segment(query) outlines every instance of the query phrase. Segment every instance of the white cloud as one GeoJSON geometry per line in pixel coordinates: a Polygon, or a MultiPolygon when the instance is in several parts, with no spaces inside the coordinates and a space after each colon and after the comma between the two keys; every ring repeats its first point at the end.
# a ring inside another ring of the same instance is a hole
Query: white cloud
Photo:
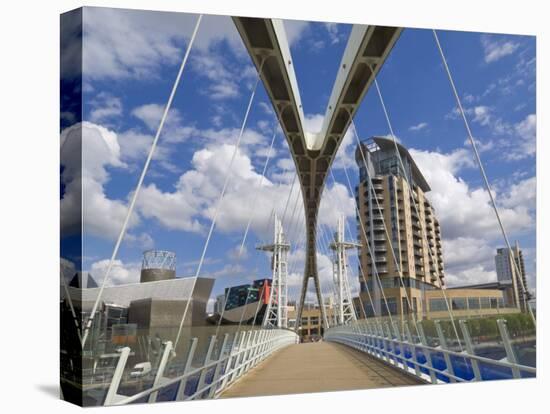
{"type": "Polygon", "coordinates": [[[103,92],[99,92],[94,98],[89,101],[91,107],[90,116],[90,122],[99,123],[103,121],[107,121],[110,119],[118,117],[123,113],[123,106],[120,98],[114,96],[109,93],[103,92]]]}
{"type": "Polygon", "coordinates": [[[513,54],[519,47],[519,43],[508,40],[502,39],[497,39],[493,36],[486,35],[481,37],[481,41],[484,53],[484,59],[485,63],[490,63],[495,62],[506,56],[513,54]]]}
{"type": "Polygon", "coordinates": [[[501,200],[502,205],[507,208],[523,208],[533,210],[536,205],[536,176],[528,178],[511,185],[507,190],[507,192],[501,200]]]}
{"type": "MultiPolygon", "coordinates": [[[[435,207],[437,216],[441,223],[444,237],[453,239],[459,237],[475,237],[480,238],[493,237],[499,234],[499,230],[495,216],[490,204],[489,194],[482,188],[472,188],[458,176],[461,168],[474,166],[470,153],[465,149],[459,149],[447,154],[442,154],[411,149],[411,153],[432,189],[427,195],[435,207]]],[[[534,219],[524,210],[517,208],[500,208],[500,214],[509,232],[521,231],[531,227],[534,219]]],[[[496,196],[498,201],[501,195],[496,196]]]]}
{"type": "Polygon", "coordinates": [[[490,121],[492,120],[491,112],[491,108],[490,108],[486,106],[475,106],[472,111],[474,116],[473,121],[478,123],[484,126],[486,126],[490,125],[490,121]]]}
{"type": "Polygon", "coordinates": [[[342,37],[340,33],[339,32],[339,25],[336,23],[324,23],[324,25],[330,38],[331,42],[331,44],[335,44],[339,43],[342,39],[342,37]]]}
{"type": "MultiPolygon", "coordinates": [[[[120,260],[114,260],[106,286],[110,286],[133,283],[139,282],[140,278],[141,264],[140,262],[130,263],[125,263],[120,260]]],[[[93,263],[90,268],[90,272],[98,284],[101,285],[105,276],[110,259],[105,259],[93,263]]]]}
{"type": "MultiPolygon", "coordinates": [[[[465,149],[461,149],[445,154],[410,149],[411,154],[429,183],[432,190],[427,195],[435,209],[435,213],[441,225],[447,280],[449,285],[462,285],[496,280],[493,257],[496,247],[502,244],[502,236],[487,192],[482,188],[474,188],[460,178],[461,169],[474,167],[470,152],[465,149]]],[[[531,177],[506,187],[500,186],[499,192],[495,194],[500,214],[509,238],[532,229],[535,223],[535,178],[531,177]]]]}
{"type": "MultiPolygon", "coordinates": [[[[535,156],[536,148],[536,114],[529,114],[521,121],[514,123],[508,122],[501,117],[496,115],[494,109],[491,107],[481,105],[468,108],[463,108],[467,117],[471,117],[472,121],[487,128],[496,139],[495,141],[491,140],[481,145],[480,150],[486,151],[498,148],[501,158],[505,160],[512,161],[519,160],[535,156]]],[[[445,119],[458,119],[460,115],[458,108],[456,107],[445,115],[445,119]]]]}
{"type": "Polygon", "coordinates": [[[211,82],[208,86],[208,96],[212,99],[219,100],[238,97],[241,83],[246,80],[257,76],[255,69],[247,64],[245,68],[233,66],[220,54],[211,52],[202,52],[194,55],[192,61],[194,71],[200,76],[207,78],[211,82]]]}
{"type": "Polygon", "coordinates": [[[306,21],[290,20],[284,20],[283,22],[288,42],[290,46],[294,46],[298,44],[302,37],[307,31],[309,29],[310,23],[306,21]]]}
{"type": "Polygon", "coordinates": [[[510,150],[506,154],[507,158],[511,160],[517,160],[527,158],[535,155],[536,149],[536,114],[528,114],[526,118],[513,126],[515,132],[520,139],[510,142],[510,150]]]}
{"type": "Polygon", "coordinates": [[[428,123],[424,122],[421,122],[417,124],[410,127],[409,126],[409,131],[416,132],[426,128],[427,126],[428,128],[428,123]]]}
{"type": "Polygon", "coordinates": [[[472,267],[456,272],[452,271],[448,271],[446,274],[446,281],[449,286],[462,286],[466,285],[475,284],[487,283],[496,281],[496,274],[495,270],[489,270],[483,266],[474,264],[472,267]]]}
{"type": "MultiPolygon", "coordinates": [[[[61,138],[61,161],[64,168],[61,178],[65,188],[60,204],[61,222],[61,228],[64,235],[83,233],[112,240],[117,238],[127,212],[127,200],[110,199],[105,192],[105,186],[111,179],[109,169],[126,169],[127,165],[121,158],[121,152],[116,133],[104,127],[88,122],[81,124],[76,124],[62,131],[61,138]]],[[[137,244],[145,248],[152,246],[153,242],[150,236],[146,233],[136,234],[126,232],[125,241],[137,244]]],[[[128,226],[129,231],[140,223],[139,215],[133,213],[128,226]]]]}
{"type": "MultiPolygon", "coordinates": [[[[94,8],[86,7],[84,11],[84,37],[83,60],[85,77],[91,80],[110,78],[118,79],[157,76],[162,65],[173,65],[179,62],[183,56],[198,15],[183,13],[117,9],[111,8],[94,8]]],[[[243,55],[244,49],[242,42],[230,17],[209,15],[203,17],[194,46],[198,51],[205,51],[219,43],[226,42],[234,53],[243,55]]]]}

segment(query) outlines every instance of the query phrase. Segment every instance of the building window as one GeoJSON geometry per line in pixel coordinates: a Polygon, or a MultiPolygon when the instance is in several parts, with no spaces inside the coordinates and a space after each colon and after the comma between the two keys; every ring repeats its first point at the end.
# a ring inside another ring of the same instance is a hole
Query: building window
{"type": "Polygon", "coordinates": [[[490,298],[485,297],[481,297],[483,298],[480,298],[480,305],[482,309],[488,309],[491,307],[490,298]]]}
{"type": "Polygon", "coordinates": [[[364,304],[365,312],[366,317],[370,317],[374,316],[374,311],[372,306],[370,303],[366,303],[364,304]]]}
{"type": "Polygon", "coordinates": [[[467,309],[466,300],[466,298],[452,298],[452,309],[455,310],[463,310],[467,309]]]}
{"type": "Polygon", "coordinates": [[[443,311],[447,310],[447,306],[445,300],[440,298],[435,298],[437,299],[430,299],[429,303],[430,309],[430,311],[443,311]]]}
{"type": "Polygon", "coordinates": [[[301,321],[301,325],[308,325],[308,321],[309,323],[308,319],[310,318],[306,317],[302,317],[301,321]]]}
{"type": "Polygon", "coordinates": [[[491,306],[491,308],[496,309],[498,306],[498,301],[497,299],[499,298],[490,298],[491,306]]]}
{"type": "Polygon", "coordinates": [[[319,317],[311,317],[310,320],[310,324],[313,325],[318,325],[319,323],[319,317]]]}
{"type": "Polygon", "coordinates": [[[478,297],[469,297],[468,300],[468,308],[471,309],[480,309],[480,302],[478,297]]]}
{"type": "Polygon", "coordinates": [[[389,297],[385,299],[387,300],[381,299],[380,302],[382,313],[381,311],[382,315],[387,316],[388,314],[388,309],[390,314],[395,315],[397,314],[397,302],[395,297],[389,297]]]}

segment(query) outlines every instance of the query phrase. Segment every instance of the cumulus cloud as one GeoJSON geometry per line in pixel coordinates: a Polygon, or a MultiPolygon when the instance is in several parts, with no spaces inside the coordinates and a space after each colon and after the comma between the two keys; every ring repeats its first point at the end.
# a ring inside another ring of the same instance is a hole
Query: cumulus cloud
{"type": "MultiPolygon", "coordinates": [[[[115,260],[113,263],[106,286],[110,286],[133,283],[137,283],[140,279],[141,263],[137,262],[124,263],[122,260],[115,260]]],[[[101,285],[105,276],[110,260],[108,259],[104,259],[93,263],[90,267],[90,272],[98,284],[101,285]]]]}
{"type": "MultiPolygon", "coordinates": [[[[496,247],[503,245],[501,234],[487,191],[483,188],[473,187],[460,178],[461,170],[474,167],[470,153],[465,149],[459,149],[446,154],[411,149],[410,151],[430,185],[432,190],[427,195],[435,209],[436,215],[441,225],[443,241],[443,249],[448,285],[479,283],[496,279],[493,257],[496,247]]],[[[510,238],[532,229],[535,223],[535,177],[530,177],[500,189],[495,194],[501,217],[510,238]]]]}
{"type": "MultiPolygon", "coordinates": [[[[84,122],[72,126],[62,131],[61,138],[61,159],[63,170],[61,177],[64,188],[60,204],[61,222],[61,230],[64,236],[81,232],[102,238],[115,239],[118,235],[127,212],[127,200],[115,199],[108,197],[105,190],[105,185],[111,180],[110,169],[123,170],[127,168],[127,164],[122,160],[117,134],[107,128],[88,122],[84,122]]],[[[138,234],[128,233],[125,240],[146,247],[152,246],[153,242],[150,236],[145,233],[138,234]]],[[[139,216],[135,214],[130,218],[128,229],[136,227],[140,222],[139,216]]]]}

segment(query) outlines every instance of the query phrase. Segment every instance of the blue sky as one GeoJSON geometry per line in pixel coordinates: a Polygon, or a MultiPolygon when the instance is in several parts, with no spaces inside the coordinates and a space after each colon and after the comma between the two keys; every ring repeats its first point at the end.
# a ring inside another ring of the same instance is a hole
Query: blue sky
{"type": "MultiPolygon", "coordinates": [[[[101,279],[125,214],[128,199],[135,186],[197,17],[185,14],[86,8],[84,14],[83,102],[84,178],[84,268],[101,279]]],[[[193,276],[199,259],[256,75],[230,17],[205,16],[140,196],[112,276],[112,284],[137,281],[142,251],[153,247],[177,252],[177,276],[193,276]]],[[[429,195],[442,226],[444,253],[448,283],[454,285],[495,280],[493,253],[503,243],[466,136],[431,31],[406,28],[377,77],[397,136],[410,150],[433,189],[429,195]]],[[[535,258],[535,37],[442,31],[439,36],[460,93],[511,240],[519,240],[525,254],[530,286],[534,290],[535,258]]],[[[226,287],[270,275],[268,258],[254,249],[256,245],[269,239],[272,207],[282,216],[291,186],[294,170],[283,135],[277,132],[263,185],[259,185],[274,127],[272,108],[260,83],[220,215],[200,275],[215,277],[214,295],[226,287]],[[244,254],[237,255],[249,217],[253,218],[244,254]]],[[[319,129],[351,25],[289,21],[285,22],[308,129],[319,129]]],[[[344,167],[350,173],[353,187],[357,181],[357,170],[353,162],[354,136],[348,132],[333,168],[337,184],[329,180],[321,206],[321,239],[326,240],[335,227],[337,217],[343,213],[355,229],[353,196],[346,185],[344,167]]],[[[390,134],[375,89],[370,89],[354,119],[361,138],[390,134]]],[[[300,243],[301,223],[289,213],[284,223],[294,249],[290,256],[291,294],[295,300],[303,267],[303,248],[300,243]]],[[[319,261],[323,292],[330,294],[330,262],[321,240],[319,261]]],[[[295,190],[290,197],[291,207],[298,194],[295,190]]],[[[355,260],[352,256],[352,272],[356,276],[355,260]]],[[[70,138],[69,127],[61,133],[70,138]]]]}

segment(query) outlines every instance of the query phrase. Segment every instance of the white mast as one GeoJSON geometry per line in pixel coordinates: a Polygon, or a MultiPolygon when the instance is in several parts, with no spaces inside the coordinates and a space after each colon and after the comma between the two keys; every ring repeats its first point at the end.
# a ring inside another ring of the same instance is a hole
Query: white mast
{"type": "Polygon", "coordinates": [[[272,261],[272,283],[269,300],[262,325],[269,328],[288,328],[288,305],[287,264],[287,254],[290,249],[290,244],[286,242],[281,222],[275,214],[274,219],[274,243],[256,248],[260,250],[273,252],[272,261]]]}
{"type": "Polygon", "coordinates": [[[330,248],[334,251],[333,270],[334,281],[336,289],[336,302],[335,306],[337,323],[340,325],[348,323],[357,319],[352,300],[347,273],[347,257],[346,250],[358,247],[359,244],[344,241],[344,234],[345,216],[339,217],[337,231],[334,236],[334,242],[330,243],[330,248]]]}

